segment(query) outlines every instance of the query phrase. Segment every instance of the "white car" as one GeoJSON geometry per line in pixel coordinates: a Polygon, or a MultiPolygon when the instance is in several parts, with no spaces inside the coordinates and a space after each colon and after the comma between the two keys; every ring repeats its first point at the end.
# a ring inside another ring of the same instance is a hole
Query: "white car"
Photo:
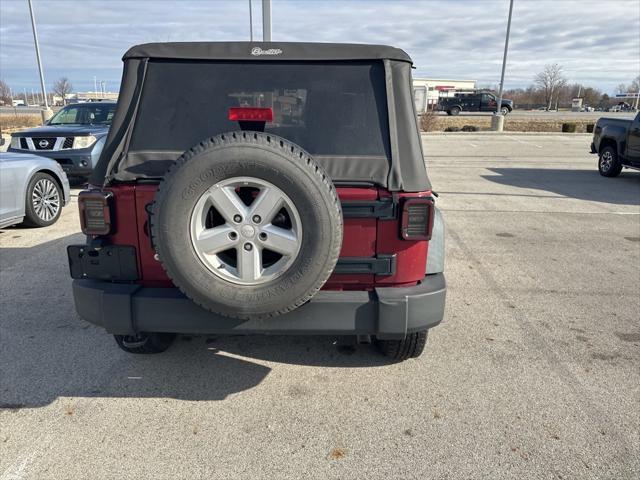
{"type": "Polygon", "coordinates": [[[44,227],[54,224],[60,216],[63,207],[70,202],[70,188],[68,178],[60,166],[56,161],[35,155],[25,154],[0,153],[0,228],[22,223],[34,227],[44,227]]]}

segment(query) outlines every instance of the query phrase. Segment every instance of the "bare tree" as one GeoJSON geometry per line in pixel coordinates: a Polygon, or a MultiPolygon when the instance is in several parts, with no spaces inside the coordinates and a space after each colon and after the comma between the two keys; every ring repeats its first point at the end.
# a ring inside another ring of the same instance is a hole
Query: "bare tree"
{"type": "Polygon", "coordinates": [[[597,106],[602,96],[602,92],[598,89],[590,87],[583,88],[582,96],[586,105],[591,106],[597,106]]]}
{"type": "Polygon", "coordinates": [[[608,94],[604,93],[601,97],[599,103],[598,101],[598,106],[604,109],[608,108],[613,104],[612,100],[608,94]]]}
{"type": "Polygon", "coordinates": [[[71,93],[73,88],[72,84],[66,77],[62,77],[54,83],[53,88],[53,93],[62,98],[63,105],[66,105],[66,99],[67,95],[71,93]]]}
{"type": "Polygon", "coordinates": [[[543,71],[537,74],[534,78],[534,82],[540,89],[544,95],[545,103],[548,109],[550,109],[555,95],[557,104],[557,95],[561,88],[566,85],[567,81],[563,74],[561,65],[555,64],[551,64],[545,66],[543,71]]]}
{"type": "Polygon", "coordinates": [[[1,80],[0,81],[0,102],[1,102],[6,105],[7,104],[11,105],[11,91],[8,85],[5,81],[1,80]]]}
{"type": "Polygon", "coordinates": [[[577,83],[565,87],[567,93],[563,99],[561,93],[561,103],[565,106],[571,106],[573,97],[574,98],[582,97],[584,106],[597,106],[600,101],[602,94],[599,89],[577,83]]]}
{"type": "Polygon", "coordinates": [[[624,83],[620,83],[616,88],[616,93],[619,94],[627,93],[628,89],[628,88],[624,83]]]}

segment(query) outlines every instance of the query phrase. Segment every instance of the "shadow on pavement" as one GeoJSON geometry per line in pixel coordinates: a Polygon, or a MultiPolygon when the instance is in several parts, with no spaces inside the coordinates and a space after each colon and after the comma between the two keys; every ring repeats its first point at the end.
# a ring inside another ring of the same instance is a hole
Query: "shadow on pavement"
{"type": "Polygon", "coordinates": [[[111,336],[80,319],[74,309],[66,257],[66,246],[83,238],[78,235],[69,235],[29,248],[0,248],[2,268],[0,280],[0,411],[45,406],[61,397],[165,398],[187,400],[222,400],[233,394],[247,390],[259,385],[274,367],[264,364],[270,362],[304,365],[348,367],[364,367],[388,365],[388,361],[371,346],[352,347],[335,345],[332,337],[268,336],[222,336],[178,337],[174,345],[165,353],[154,355],[131,355],[120,350],[111,336]]]}
{"type": "Polygon", "coordinates": [[[489,168],[489,170],[499,175],[482,175],[485,179],[497,183],[522,188],[544,190],[568,197],[611,204],[626,205],[640,205],[640,173],[633,170],[623,170],[619,177],[607,178],[600,175],[597,169],[588,170],[555,169],[539,168],[489,168]]]}

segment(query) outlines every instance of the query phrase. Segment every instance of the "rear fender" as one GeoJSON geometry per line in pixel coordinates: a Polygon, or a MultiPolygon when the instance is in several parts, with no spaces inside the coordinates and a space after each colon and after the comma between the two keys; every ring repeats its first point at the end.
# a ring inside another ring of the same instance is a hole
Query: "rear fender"
{"type": "Polygon", "coordinates": [[[618,142],[616,139],[609,136],[601,137],[600,141],[598,145],[598,153],[601,153],[604,148],[609,146],[613,147],[619,156],[622,154],[622,149],[621,142],[618,142]]]}

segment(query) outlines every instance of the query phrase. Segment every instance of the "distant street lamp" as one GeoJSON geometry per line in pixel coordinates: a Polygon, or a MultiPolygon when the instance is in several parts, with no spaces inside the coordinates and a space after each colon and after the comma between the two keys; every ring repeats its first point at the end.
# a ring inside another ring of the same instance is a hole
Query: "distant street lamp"
{"type": "Polygon", "coordinates": [[[502,131],[504,124],[504,117],[501,110],[502,108],[503,91],[507,57],[509,40],[513,6],[514,0],[510,0],[507,28],[505,42],[501,75],[498,100],[496,108],[496,112],[492,120],[492,129],[496,131],[502,131]]]}
{"type": "Polygon", "coordinates": [[[263,42],[271,42],[271,0],[262,0],[263,29],[263,42]]]}
{"type": "Polygon", "coordinates": [[[43,122],[51,118],[53,112],[49,107],[47,98],[44,78],[40,54],[39,44],[35,20],[32,3],[32,0],[27,0],[29,8],[31,21],[35,47],[38,66],[42,93],[44,100],[44,104],[45,108],[42,112],[42,116],[43,122]]]}
{"type": "Polygon", "coordinates": [[[249,17],[250,37],[250,42],[253,42],[253,31],[252,12],[252,0],[249,0],[249,17]]]}

